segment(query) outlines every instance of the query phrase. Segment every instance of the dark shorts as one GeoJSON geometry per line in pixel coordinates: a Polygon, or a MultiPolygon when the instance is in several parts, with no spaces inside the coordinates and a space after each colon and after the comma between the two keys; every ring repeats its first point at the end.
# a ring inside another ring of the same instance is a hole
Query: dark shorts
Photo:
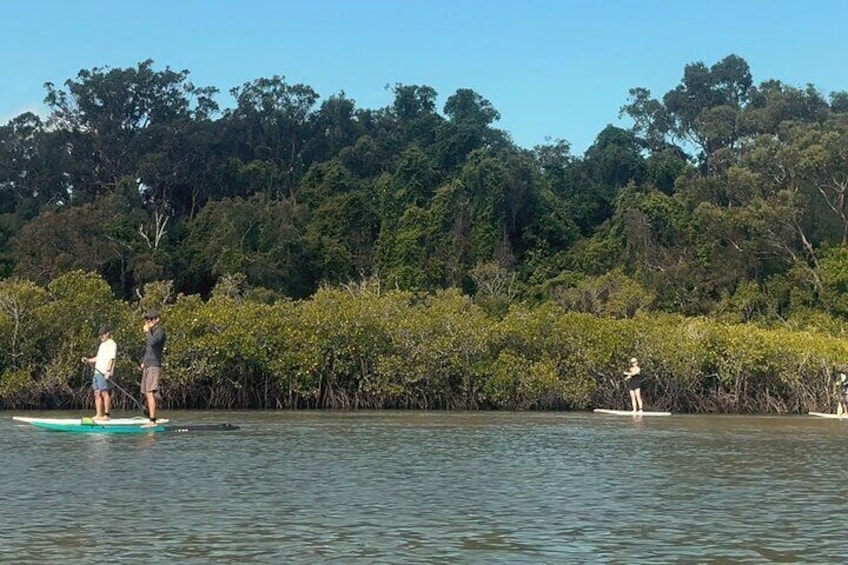
{"type": "Polygon", "coordinates": [[[95,371],[93,375],[92,382],[92,388],[95,392],[106,391],[108,392],[111,388],[111,385],[107,379],[106,379],[104,374],[99,371],[95,371]]]}
{"type": "Polygon", "coordinates": [[[636,377],[632,377],[628,382],[628,390],[636,390],[640,389],[641,385],[641,378],[637,376],[636,377]]]}
{"type": "Polygon", "coordinates": [[[141,385],[141,393],[156,392],[159,388],[159,380],[161,373],[161,367],[148,367],[143,370],[141,385]]]}

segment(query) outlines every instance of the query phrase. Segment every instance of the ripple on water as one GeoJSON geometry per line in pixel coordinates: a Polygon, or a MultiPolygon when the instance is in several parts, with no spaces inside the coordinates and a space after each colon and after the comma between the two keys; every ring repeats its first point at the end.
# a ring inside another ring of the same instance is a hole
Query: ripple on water
{"type": "Polygon", "coordinates": [[[179,421],[235,421],[244,427],[232,434],[124,437],[55,434],[2,422],[0,494],[8,520],[0,521],[0,562],[35,563],[55,562],[306,563],[327,562],[396,563],[561,563],[570,562],[649,563],[691,563],[834,562],[846,559],[840,513],[846,502],[838,472],[847,426],[837,422],[797,418],[690,416],[635,420],[586,414],[474,413],[178,413],[179,421]]]}

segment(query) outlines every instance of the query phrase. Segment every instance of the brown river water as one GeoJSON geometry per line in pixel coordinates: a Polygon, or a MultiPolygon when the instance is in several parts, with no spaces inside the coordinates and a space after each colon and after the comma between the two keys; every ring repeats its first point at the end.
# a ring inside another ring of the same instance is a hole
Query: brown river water
{"type": "MultiPolygon", "coordinates": [[[[767,417],[696,415],[632,418],[583,413],[313,412],[175,412],[162,414],[181,424],[230,422],[241,426],[240,431],[128,435],[70,434],[40,430],[13,422],[9,411],[0,414],[0,563],[371,563],[839,563],[848,561],[845,527],[848,422],[797,416],[767,417]]],[[[38,414],[49,418],[80,415],[55,412],[38,414]]]]}

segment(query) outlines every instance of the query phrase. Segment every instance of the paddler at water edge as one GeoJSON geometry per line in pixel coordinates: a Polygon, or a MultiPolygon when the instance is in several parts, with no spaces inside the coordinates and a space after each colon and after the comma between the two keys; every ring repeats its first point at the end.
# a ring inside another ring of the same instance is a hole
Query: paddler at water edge
{"type": "Polygon", "coordinates": [[[630,359],[630,366],[628,370],[624,372],[626,382],[627,382],[633,412],[643,412],[643,407],[641,395],[641,370],[638,363],[638,361],[635,357],[630,359]]]}
{"type": "Polygon", "coordinates": [[[842,371],[840,371],[838,375],[838,381],[840,389],[840,403],[837,412],[838,415],[843,416],[848,416],[848,374],[842,371]]]}

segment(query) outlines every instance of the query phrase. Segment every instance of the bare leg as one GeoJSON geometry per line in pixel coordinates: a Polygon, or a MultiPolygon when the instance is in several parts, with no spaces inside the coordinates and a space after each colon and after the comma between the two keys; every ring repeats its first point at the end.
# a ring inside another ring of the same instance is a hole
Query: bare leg
{"type": "Polygon", "coordinates": [[[637,392],[633,390],[629,391],[631,401],[632,411],[637,411],[637,401],[636,396],[637,392]]]}
{"type": "Polygon", "coordinates": [[[633,392],[635,392],[635,397],[636,403],[638,406],[638,411],[642,412],[643,408],[643,405],[641,397],[641,389],[637,389],[633,392]]]}
{"type": "Polygon", "coordinates": [[[146,398],[148,410],[148,416],[151,420],[155,419],[156,407],[155,392],[146,392],[146,398]]]}
{"type": "Polygon", "coordinates": [[[95,417],[94,415],[95,420],[103,417],[103,400],[101,391],[94,391],[95,417]]]}
{"type": "Polygon", "coordinates": [[[107,390],[103,390],[105,391],[101,391],[101,394],[103,402],[103,416],[106,417],[110,416],[111,410],[111,393],[107,390]]]}

